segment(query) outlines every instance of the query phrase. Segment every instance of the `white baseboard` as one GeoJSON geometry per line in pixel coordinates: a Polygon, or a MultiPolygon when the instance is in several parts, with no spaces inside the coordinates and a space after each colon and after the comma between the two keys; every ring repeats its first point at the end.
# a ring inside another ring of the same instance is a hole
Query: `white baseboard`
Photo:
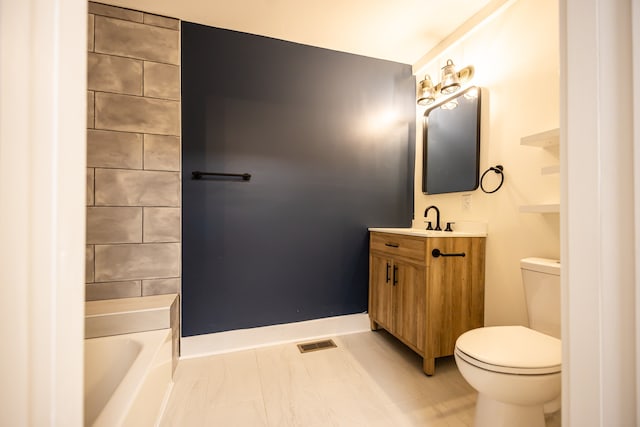
{"type": "Polygon", "coordinates": [[[181,359],[186,359],[268,346],[292,342],[303,342],[307,340],[367,331],[371,330],[368,313],[355,314],[331,317],[299,322],[223,332],[181,338],[181,359]]]}

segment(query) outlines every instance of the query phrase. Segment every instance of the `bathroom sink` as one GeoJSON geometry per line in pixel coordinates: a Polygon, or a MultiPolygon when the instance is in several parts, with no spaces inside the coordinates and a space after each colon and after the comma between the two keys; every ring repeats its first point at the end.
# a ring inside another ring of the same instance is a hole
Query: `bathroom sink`
{"type": "Polygon", "coordinates": [[[464,231],[456,231],[450,232],[429,230],[414,228],[368,228],[369,231],[389,233],[423,237],[487,237],[487,231],[472,230],[464,231]]]}

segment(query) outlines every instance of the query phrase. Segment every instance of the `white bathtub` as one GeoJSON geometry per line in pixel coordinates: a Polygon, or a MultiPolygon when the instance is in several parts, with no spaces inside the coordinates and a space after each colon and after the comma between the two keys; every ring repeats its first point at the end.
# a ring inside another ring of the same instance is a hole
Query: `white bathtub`
{"type": "Polygon", "coordinates": [[[85,340],[85,373],[84,388],[85,392],[84,417],[85,426],[107,427],[124,426],[151,426],[156,424],[162,406],[172,386],[172,375],[171,328],[153,331],[88,339],[85,340]]]}

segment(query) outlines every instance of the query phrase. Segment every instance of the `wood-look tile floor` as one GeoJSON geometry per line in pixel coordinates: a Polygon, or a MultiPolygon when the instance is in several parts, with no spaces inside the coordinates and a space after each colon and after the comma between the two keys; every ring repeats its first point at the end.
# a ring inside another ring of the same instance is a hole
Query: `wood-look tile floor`
{"type": "MultiPolygon", "coordinates": [[[[437,359],[435,376],[427,377],[422,373],[421,358],[384,331],[345,335],[333,338],[338,347],[302,354],[294,343],[195,359],[180,360],[174,378],[175,384],[160,425],[164,426],[284,427],[366,426],[393,427],[427,426],[432,427],[472,426],[476,393],[460,375],[452,357],[437,359]]],[[[559,427],[559,415],[547,419],[547,427],[559,427]]]]}

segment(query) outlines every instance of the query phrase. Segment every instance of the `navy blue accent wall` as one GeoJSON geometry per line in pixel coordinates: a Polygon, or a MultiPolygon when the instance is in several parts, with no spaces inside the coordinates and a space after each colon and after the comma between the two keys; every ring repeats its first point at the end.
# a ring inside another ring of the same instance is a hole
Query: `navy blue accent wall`
{"type": "Polygon", "coordinates": [[[184,22],[182,26],[183,290],[183,334],[187,336],[363,312],[367,310],[368,276],[368,226],[411,226],[413,199],[415,124],[415,82],[409,65],[323,49],[184,22]],[[251,180],[206,178],[193,181],[190,172],[194,171],[253,174],[251,180]]]}

